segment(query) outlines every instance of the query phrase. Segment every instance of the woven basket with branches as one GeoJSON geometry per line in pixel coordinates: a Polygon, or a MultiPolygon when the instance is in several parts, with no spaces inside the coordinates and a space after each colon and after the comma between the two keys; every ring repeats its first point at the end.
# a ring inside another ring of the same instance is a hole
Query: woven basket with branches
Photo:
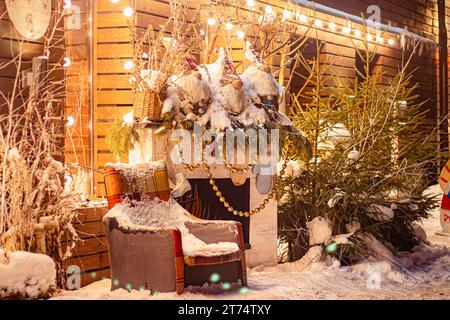
{"type": "Polygon", "coordinates": [[[151,121],[160,121],[162,110],[162,104],[161,99],[158,93],[151,89],[140,91],[136,91],[134,95],[134,117],[139,120],[145,119],[145,118],[151,121]]]}

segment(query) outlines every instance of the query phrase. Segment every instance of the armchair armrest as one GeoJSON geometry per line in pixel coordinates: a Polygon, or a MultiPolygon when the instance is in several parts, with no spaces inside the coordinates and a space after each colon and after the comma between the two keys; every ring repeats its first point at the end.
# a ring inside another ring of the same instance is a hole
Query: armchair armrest
{"type": "Polygon", "coordinates": [[[182,270],[183,260],[180,231],[176,228],[147,227],[125,224],[115,217],[111,217],[105,216],[103,222],[105,226],[109,247],[109,251],[111,267],[112,289],[123,288],[129,289],[129,286],[134,289],[144,288],[150,290],[155,290],[163,292],[176,291],[180,294],[183,290],[184,271],[182,270]]]}

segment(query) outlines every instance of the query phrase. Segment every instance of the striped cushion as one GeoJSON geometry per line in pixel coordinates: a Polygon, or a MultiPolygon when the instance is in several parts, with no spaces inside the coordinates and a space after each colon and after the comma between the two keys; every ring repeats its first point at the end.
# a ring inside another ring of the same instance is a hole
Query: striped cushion
{"type": "Polygon", "coordinates": [[[167,169],[164,162],[153,162],[134,166],[128,165],[117,165],[109,164],[105,166],[106,173],[104,179],[109,209],[126,198],[134,200],[153,199],[158,198],[164,201],[170,200],[170,190],[167,169]]]}
{"type": "Polygon", "coordinates": [[[184,256],[185,265],[186,264],[190,266],[207,265],[213,265],[226,263],[241,260],[244,253],[240,250],[241,251],[237,251],[213,256],[204,256],[200,255],[192,256],[184,256]]]}

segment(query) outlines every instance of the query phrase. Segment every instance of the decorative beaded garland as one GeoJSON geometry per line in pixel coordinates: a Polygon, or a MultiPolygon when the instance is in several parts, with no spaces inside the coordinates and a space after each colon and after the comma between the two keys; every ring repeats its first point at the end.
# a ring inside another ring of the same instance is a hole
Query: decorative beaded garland
{"type": "MultiPolygon", "coordinates": [[[[277,180],[274,185],[274,186],[265,199],[261,203],[261,204],[252,209],[248,211],[240,211],[235,209],[226,199],[223,195],[216,183],[212,175],[209,165],[203,159],[202,163],[206,172],[208,177],[210,180],[209,182],[212,188],[219,200],[227,211],[235,216],[248,217],[252,216],[258,213],[266,207],[270,200],[274,198],[276,190],[279,184],[277,180]]],[[[287,165],[286,160],[283,164],[281,172],[281,176],[283,176],[287,165]]]]}
{"type": "MultiPolygon", "coordinates": [[[[259,205],[252,209],[248,211],[244,211],[236,210],[226,199],[223,195],[212,176],[211,169],[207,163],[203,158],[202,164],[209,180],[209,182],[215,194],[228,212],[236,216],[249,217],[254,215],[262,210],[266,207],[270,200],[274,198],[276,190],[279,185],[279,181],[276,181],[272,189],[264,200],[259,205]]],[[[253,165],[251,164],[247,165],[247,168],[238,169],[233,167],[229,162],[228,164],[224,158],[223,160],[224,164],[230,172],[235,173],[244,174],[248,173],[248,171],[253,165]]],[[[182,163],[183,167],[188,170],[193,171],[199,168],[201,165],[193,165],[185,163],[182,163]]],[[[283,176],[287,167],[287,163],[288,162],[284,161],[281,169],[280,176],[283,176]]],[[[180,151],[179,154],[180,158],[182,158],[182,154],[180,151]]]]}

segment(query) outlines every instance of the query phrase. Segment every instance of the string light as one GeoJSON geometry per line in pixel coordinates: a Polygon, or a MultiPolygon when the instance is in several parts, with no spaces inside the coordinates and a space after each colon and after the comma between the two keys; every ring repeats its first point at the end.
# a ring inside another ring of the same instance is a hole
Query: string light
{"type": "Polygon", "coordinates": [[[371,34],[367,34],[366,36],[366,40],[368,41],[372,41],[373,40],[373,36],[371,34]]]}
{"type": "Polygon", "coordinates": [[[321,20],[317,19],[314,21],[314,25],[319,28],[323,26],[323,22],[321,20]]]}
{"type": "Polygon", "coordinates": [[[381,44],[385,41],[384,40],[381,36],[377,36],[376,38],[376,42],[381,44]]]}
{"type": "Polygon", "coordinates": [[[285,21],[291,19],[292,15],[292,14],[289,10],[285,9],[283,13],[283,21],[285,21]]]}
{"type": "Polygon", "coordinates": [[[336,30],[336,24],[332,22],[330,22],[328,26],[330,30],[334,30],[332,31],[336,30]]]}
{"type": "Polygon", "coordinates": [[[391,38],[391,39],[388,40],[388,44],[392,46],[393,45],[395,44],[395,40],[391,38]]]}
{"type": "Polygon", "coordinates": [[[146,59],[145,60],[149,58],[149,57],[148,53],[144,52],[142,55],[142,59],[146,59]]]}
{"type": "Polygon", "coordinates": [[[253,0],[247,0],[247,2],[246,2],[248,7],[254,7],[255,3],[255,1],[253,0]]]}
{"type": "Polygon", "coordinates": [[[231,31],[233,28],[234,27],[232,23],[229,22],[225,24],[225,28],[229,31],[231,31]]]}
{"type": "Polygon", "coordinates": [[[342,30],[343,33],[346,34],[350,34],[351,30],[351,28],[350,27],[346,27],[344,26],[342,30]]]}
{"type": "Polygon", "coordinates": [[[70,67],[72,62],[70,57],[64,57],[63,60],[63,64],[61,65],[65,68],[66,68],[70,67]]]}
{"type": "Polygon", "coordinates": [[[244,39],[245,37],[245,33],[241,30],[240,29],[237,33],[237,37],[240,39],[244,39]]]}
{"type": "Polygon", "coordinates": [[[72,127],[75,123],[75,118],[74,120],[73,116],[68,116],[66,120],[67,121],[67,125],[68,127],[72,127]]]}
{"type": "Polygon", "coordinates": [[[132,60],[128,60],[124,63],[124,67],[127,71],[131,71],[134,67],[134,62],[132,60]]]}
{"type": "Polygon", "coordinates": [[[130,7],[126,7],[125,9],[124,7],[123,14],[128,17],[132,17],[134,14],[134,9],[130,7]]]}
{"type": "Polygon", "coordinates": [[[211,18],[208,19],[207,22],[208,25],[213,26],[216,24],[216,20],[215,19],[211,17],[211,18]]]}
{"type": "Polygon", "coordinates": [[[63,9],[66,10],[70,9],[72,5],[72,1],[70,0],[64,0],[64,4],[63,9]]]}
{"type": "Polygon", "coordinates": [[[271,15],[273,12],[273,10],[271,6],[266,6],[265,9],[265,13],[269,15],[271,15]]]}
{"type": "Polygon", "coordinates": [[[64,176],[65,180],[65,189],[68,190],[69,190],[72,184],[73,180],[72,176],[69,174],[68,174],[64,176]]]}
{"type": "Polygon", "coordinates": [[[298,17],[298,20],[304,23],[307,23],[308,21],[308,17],[306,15],[302,14],[301,13],[298,17]]]}
{"type": "Polygon", "coordinates": [[[200,36],[205,36],[205,31],[202,29],[200,29],[199,32],[200,36]]]}
{"type": "Polygon", "coordinates": [[[355,30],[354,35],[355,33],[355,36],[359,38],[361,35],[362,34],[360,30],[356,29],[358,30],[355,30]]]}
{"type": "Polygon", "coordinates": [[[126,124],[131,125],[134,123],[134,118],[133,111],[132,111],[128,113],[127,113],[123,116],[123,120],[126,124]]]}
{"type": "Polygon", "coordinates": [[[116,4],[120,2],[120,0],[109,0],[112,2],[110,3],[116,4]]]}

